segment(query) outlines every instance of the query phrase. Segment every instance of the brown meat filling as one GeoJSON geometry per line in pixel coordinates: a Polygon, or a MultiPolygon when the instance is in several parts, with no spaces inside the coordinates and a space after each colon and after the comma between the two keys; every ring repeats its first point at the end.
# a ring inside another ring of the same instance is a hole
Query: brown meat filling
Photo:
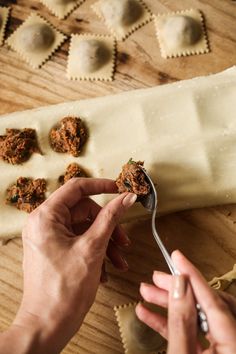
{"type": "Polygon", "coordinates": [[[0,159],[12,164],[18,164],[22,163],[26,161],[30,158],[31,154],[35,152],[40,152],[37,141],[35,129],[26,128],[22,130],[16,129],[6,129],[6,135],[0,136],[0,159]]]}
{"type": "Polygon", "coordinates": [[[80,118],[70,117],[64,117],[56,127],[51,130],[50,135],[50,139],[51,145],[53,150],[57,152],[61,152],[65,153],[66,152],[76,157],[78,156],[87,138],[87,132],[83,122],[80,118]]]}
{"type": "Polygon", "coordinates": [[[19,177],[16,183],[7,189],[7,197],[6,201],[14,206],[20,210],[25,211],[29,213],[39,206],[45,199],[46,183],[45,179],[36,179],[34,180],[30,178],[19,177]]]}
{"type": "Polygon", "coordinates": [[[122,170],[118,177],[116,181],[116,184],[118,188],[119,193],[127,192],[131,192],[137,194],[139,198],[146,195],[150,192],[150,187],[142,170],[143,162],[139,161],[136,162],[131,159],[130,159],[127,164],[125,164],[122,168],[122,170]]]}
{"type": "Polygon", "coordinates": [[[81,168],[77,163],[71,163],[67,168],[65,174],[59,177],[59,183],[62,185],[66,183],[66,182],[72,178],[77,177],[87,177],[86,173],[81,168]]]}

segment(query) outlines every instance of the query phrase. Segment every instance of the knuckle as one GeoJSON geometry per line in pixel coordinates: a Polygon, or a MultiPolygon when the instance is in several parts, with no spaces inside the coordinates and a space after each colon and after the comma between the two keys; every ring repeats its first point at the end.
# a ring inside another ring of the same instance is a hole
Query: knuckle
{"type": "Polygon", "coordinates": [[[25,225],[23,229],[22,236],[23,240],[28,240],[26,239],[34,240],[37,244],[41,244],[47,237],[47,233],[50,228],[51,223],[50,218],[50,211],[47,205],[45,205],[38,208],[31,213],[28,217],[27,222],[25,225]]]}
{"type": "Polygon", "coordinates": [[[84,265],[84,271],[86,268],[88,272],[88,274],[91,269],[94,269],[94,272],[97,267],[98,263],[101,263],[103,256],[101,252],[97,252],[93,249],[91,249],[89,244],[84,244],[79,250],[80,256],[81,254],[80,261],[82,258],[84,265]]]}
{"type": "Polygon", "coordinates": [[[108,208],[103,208],[103,211],[102,211],[104,219],[110,224],[114,224],[114,225],[118,223],[118,215],[112,210],[108,208]]]}
{"type": "Polygon", "coordinates": [[[171,321],[170,320],[171,326],[172,326],[176,328],[176,330],[183,328],[185,325],[185,315],[183,313],[179,313],[172,316],[171,321]]]}
{"type": "Polygon", "coordinates": [[[227,310],[227,305],[217,292],[213,291],[212,290],[212,295],[210,299],[208,300],[206,304],[207,306],[207,311],[210,312],[215,312],[217,311],[223,313],[227,310]]]}
{"type": "Polygon", "coordinates": [[[216,309],[221,312],[225,312],[227,310],[227,306],[226,304],[220,296],[216,296],[215,299],[215,306],[212,306],[212,308],[214,307],[216,309]]]}
{"type": "Polygon", "coordinates": [[[196,326],[196,311],[194,314],[194,309],[190,310],[190,308],[187,312],[187,309],[182,309],[179,311],[175,311],[172,317],[171,321],[172,325],[174,325],[176,329],[190,328],[194,326],[196,326]]]}
{"type": "Polygon", "coordinates": [[[76,188],[75,187],[80,189],[81,187],[82,189],[82,186],[84,178],[80,177],[76,177],[69,179],[66,183],[67,186],[71,186],[72,188],[76,188]]]}
{"type": "Polygon", "coordinates": [[[91,238],[87,243],[85,247],[86,250],[88,255],[91,256],[91,255],[95,255],[95,256],[100,258],[101,255],[104,255],[105,251],[103,243],[99,237],[93,237],[95,238],[91,238]]]}

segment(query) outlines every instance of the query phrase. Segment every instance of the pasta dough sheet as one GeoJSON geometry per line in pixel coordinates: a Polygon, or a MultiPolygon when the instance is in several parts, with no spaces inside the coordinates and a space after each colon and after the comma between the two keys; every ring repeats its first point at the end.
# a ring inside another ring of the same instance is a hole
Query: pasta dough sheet
{"type": "MultiPolygon", "coordinates": [[[[90,176],[116,179],[123,164],[130,158],[145,161],[145,167],[157,185],[160,214],[186,209],[236,202],[236,126],[235,113],[236,91],[236,66],[221,73],[151,88],[122,93],[117,95],[65,103],[53,106],[0,116],[0,135],[4,134],[6,128],[31,128],[36,129],[43,155],[33,154],[29,161],[21,165],[10,165],[0,160],[0,234],[2,241],[20,235],[27,214],[5,203],[6,189],[20,176],[48,179],[48,195],[58,187],[57,177],[62,175],[70,163],[76,162],[87,170],[90,176]],[[80,157],[75,158],[67,154],[56,153],[50,148],[48,136],[50,130],[63,116],[80,116],[88,126],[90,136],[80,157]]],[[[126,220],[147,215],[146,210],[137,202],[126,216],[126,220]]],[[[95,198],[103,206],[112,196],[102,195],[95,198]]]]}

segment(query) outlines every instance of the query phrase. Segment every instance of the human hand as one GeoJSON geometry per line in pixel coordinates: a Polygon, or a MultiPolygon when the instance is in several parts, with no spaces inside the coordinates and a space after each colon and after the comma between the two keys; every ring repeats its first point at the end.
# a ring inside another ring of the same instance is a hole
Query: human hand
{"type": "MultiPolygon", "coordinates": [[[[103,261],[106,254],[113,264],[122,270],[127,269],[128,265],[118,249],[129,245],[129,240],[122,229],[117,224],[120,218],[124,213],[136,200],[136,194],[126,193],[117,196],[102,209],[87,196],[102,193],[116,193],[117,189],[115,184],[112,180],[84,178],[73,178],[50,196],[43,204],[30,214],[27,224],[23,232],[23,241],[24,257],[23,261],[24,279],[24,289],[22,303],[13,325],[27,328],[29,331],[36,326],[38,335],[44,337],[47,344],[43,349],[38,345],[39,353],[58,353],[79,328],[85,316],[94,300],[102,272],[103,261]]],[[[36,348],[33,353],[37,353],[36,348]]]]}
{"type": "Polygon", "coordinates": [[[159,314],[149,311],[144,305],[140,304],[136,307],[136,313],[139,319],[158,332],[168,340],[168,354],[198,354],[202,353],[207,354],[236,354],[236,299],[228,294],[222,293],[218,293],[209,287],[206,281],[199,272],[178,250],[172,253],[172,258],[177,268],[182,275],[178,276],[173,276],[160,272],[155,271],[153,275],[153,280],[155,285],[145,284],[141,284],[140,292],[145,301],[167,308],[168,308],[168,320],[159,314]],[[197,339],[197,316],[195,306],[195,302],[198,302],[207,316],[209,327],[209,332],[207,338],[210,344],[209,348],[204,350],[201,346],[197,339]]]}

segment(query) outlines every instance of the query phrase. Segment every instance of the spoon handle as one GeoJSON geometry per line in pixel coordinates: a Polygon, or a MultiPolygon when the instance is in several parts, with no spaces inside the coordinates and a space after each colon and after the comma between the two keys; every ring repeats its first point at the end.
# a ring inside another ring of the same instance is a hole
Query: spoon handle
{"type": "MultiPolygon", "coordinates": [[[[156,217],[156,207],[153,211],[152,218],[152,229],[153,235],[164,257],[172,275],[179,275],[181,274],[175,266],[167,250],[159,236],[156,229],[155,219],[156,217]]],[[[207,334],[209,330],[209,327],[206,314],[205,313],[202,309],[200,305],[201,304],[196,303],[197,316],[198,320],[198,325],[203,334],[207,334]]]]}

